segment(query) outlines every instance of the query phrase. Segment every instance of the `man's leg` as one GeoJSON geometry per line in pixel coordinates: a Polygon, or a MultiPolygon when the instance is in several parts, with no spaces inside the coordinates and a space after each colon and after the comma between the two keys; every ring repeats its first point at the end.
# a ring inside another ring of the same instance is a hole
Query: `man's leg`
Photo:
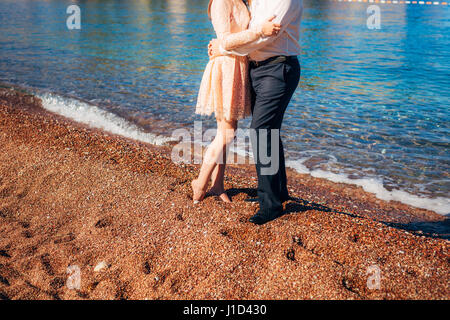
{"type": "Polygon", "coordinates": [[[287,180],[285,162],[284,149],[282,141],[280,136],[279,142],[280,168],[279,170],[280,174],[280,194],[281,202],[283,202],[289,199],[289,193],[287,187],[287,180]]]}
{"type": "Polygon", "coordinates": [[[278,216],[282,210],[282,202],[288,196],[287,192],[284,153],[281,137],[276,137],[275,143],[279,146],[272,146],[271,136],[274,133],[278,135],[286,108],[294,92],[297,87],[300,75],[300,67],[297,60],[271,65],[265,65],[251,70],[251,76],[252,84],[255,94],[255,100],[253,108],[253,115],[251,127],[254,131],[255,135],[252,142],[258,178],[258,198],[260,205],[260,211],[252,218],[254,223],[267,222],[278,216]],[[269,163],[263,163],[261,153],[270,157],[269,163]],[[275,168],[275,171],[268,174],[264,172],[269,168],[275,168]],[[262,147],[266,147],[266,150],[258,150],[262,147]],[[272,133],[272,129],[279,130],[272,133]]]}

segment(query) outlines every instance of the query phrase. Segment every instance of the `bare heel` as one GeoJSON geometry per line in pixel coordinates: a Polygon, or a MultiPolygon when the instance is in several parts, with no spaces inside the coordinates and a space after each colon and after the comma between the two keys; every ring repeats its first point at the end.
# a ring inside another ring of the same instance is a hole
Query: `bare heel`
{"type": "Polygon", "coordinates": [[[227,191],[222,190],[216,191],[212,189],[208,192],[208,194],[219,197],[222,201],[226,203],[230,203],[232,202],[231,200],[228,196],[226,192],[227,191]]]}
{"type": "Polygon", "coordinates": [[[219,195],[219,197],[223,202],[228,203],[232,203],[231,199],[228,196],[226,192],[223,192],[223,193],[219,195]]]}

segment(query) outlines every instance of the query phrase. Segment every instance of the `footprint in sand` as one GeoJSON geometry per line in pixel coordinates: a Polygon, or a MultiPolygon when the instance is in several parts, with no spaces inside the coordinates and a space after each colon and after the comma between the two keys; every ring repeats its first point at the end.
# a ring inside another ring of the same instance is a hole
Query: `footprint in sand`
{"type": "Polygon", "coordinates": [[[148,261],[145,261],[143,265],[143,272],[148,275],[149,274],[151,273],[151,269],[150,265],[148,261]]]}
{"type": "Polygon", "coordinates": [[[75,235],[72,233],[70,233],[65,235],[59,236],[55,239],[54,240],[54,244],[66,243],[74,240],[75,239],[75,235]]]}
{"type": "Polygon", "coordinates": [[[65,284],[65,279],[61,277],[55,277],[50,283],[50,287],[54,290],[58,290],[62,288],[65,284]]]}
{"type": "Polygon", "coordinates": [[[179,292],[181,285],[179,280],[175,279],[174,278],[171,282],[170,286],[170,290],[172,294],[175,294],[179,292]]]}
{"type": "Polygon", "coordinates": [[[349,237],[351,242],[354,242],[355,243],[359,241],[359,235],[355,233],[353,234],[349,237]]]}
{"type": "Polygon", "coordinates": [[[4,186],[5,187],[0,187],[0,198],[6,198],[10,196],[14,191],[12,187],[4,186]]]}
{"type": "Polygon", "coordinates": [[[119,300],[127,300],[127,284],[125,283],[118,283],[117,285],[117,289],[116,293],[115,298],[119,300]]]}
{"type": "Polygon", "coordinates": [[[4,277],[0,275],[0,283],[7,286],[10,286],[10,284],[7,278],[4,277]]]}
{"type": "Polygon", "coordinates": [[[54,183],[59,176],[58,173],[52,171],[52,172],[49,173],[44,175],[39,183],[41,186],[45,187],[48,192],[51,192],[57,190],[61,184],[59,183],[54,183]]]}
{"type": "Polygon", "coordinates": [[[297,236],[293,236],[292,239],[294,243],[302,247],[304,247],[304,241],[303,241],[301,236],[295,235],[297,236]]]}
{"type": "Polygon", "coordinates": [[[49,254],[45,254],[40,257],[41,263],[46,273],[51,276],[54,276],[54,271],[50,263],[50,259],[49,254]]]}
{"type": "Polygon", "coordinates": [[[7,258],[11,258],[11,257],[7,251],[5,250],[0,250],[0,256],[7,258]]]}
{"type": "Polygon", "coordinates": [[[2,207],[4,208],[0,208],[0,217],[5,218],[9,218],[13,216],[13,210],[11,208],[7,207],[2,207]]]}
{"type": "Polygon", "coordinates": [[[19,222],[22,227],[26,229],[27,229],[31,226],[30,225],[28,222],[22,221],[20,222],[19,222]]]}
{"type": "Polygon", "coordinates": [[[18,189],[16,193],[17,198],[20,199],[24,198],[28,194],[30,189],[28,187],[24,187],[19,189],[18,189]]]}
{"type": "Polygon", "coordinates": [[[344,277],[341,282],[342,285],[346,290],[359,296],[360,295],[359,290],[359,288],[357,287],[352,279],[345,277],[344,277]]]}
{"type": "Polygon", "coordinates": [[[231,238],[230,233],[228,230],[222,230],[221,229],[220,234],[225,237],[231,238]]]}
{"type": "Polygon", "coordinates": [[[33,237],[33,236],[31,232],[32,231],[26,230],[25,229],[22,233],[22,234],[24,237],[29,239],[33,237]]]}
{"type": "Polygon", "coordinates": [[[10,300],[9,296],[5,293],[1,291],[0,292],[0,300],[10,300]]]}
{"type": "Polygon", "coordinates": [[[155,276],[155,282],[153,286],[154,291],[156,289],[164,283],[170,274],[170,270],[166,270],[162,272],[157,274],[157,276],[155,276]]]}
{"type": "Polygon", "coordinates": [[[95,227],[98,228],[104,228],[112,225],[112,221],[110,217],[106,217],[99,220],[95,223],[95,227]]]}
{"type": "Polygon", "coordinates": [[[291,261],[296,261],[295,256],[295,252],[293,248],[289,248],[286,252],[286,258],[291,261]]]}

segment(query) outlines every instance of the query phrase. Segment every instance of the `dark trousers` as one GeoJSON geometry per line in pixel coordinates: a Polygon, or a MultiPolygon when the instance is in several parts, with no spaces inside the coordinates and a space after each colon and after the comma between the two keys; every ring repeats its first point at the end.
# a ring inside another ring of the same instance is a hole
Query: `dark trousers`
{"type": "Polygon", "coordinates": [[[261,210],[267,213],[274,212],[278,212],[282,210],[282,202],[289,197],[287,186],[284,152],[283,144],[281,140],[280,131],[285,111],[298,85],[300,77],[301,70],[299,62],[296,57],[291,57],[286,61],[274,64],[268,64],[257,66],[251,64],[250,69],[250,76],[252,91],[252,121],[251,125],[252,137],[252,145],[258,179],[258,198],[261,210]],[[274,135],[274,141],[278,140],[278,152],[271,152],[272,148],[272,134],[279,135],[279,140],[274,135]],[[267,150],[262,150],[265,156],[261,156],[261,146],[267,146],[267,150]],[[276,172],[266,169],[276,167],[276,172]],[[275,132],[271,129],[278,129],[275,132]]]}

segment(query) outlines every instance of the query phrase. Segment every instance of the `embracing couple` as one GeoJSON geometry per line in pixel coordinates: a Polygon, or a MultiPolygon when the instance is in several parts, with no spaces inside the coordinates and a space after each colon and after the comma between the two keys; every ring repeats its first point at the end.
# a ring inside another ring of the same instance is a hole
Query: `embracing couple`
{"type": "Polygon", "coordinates": [[[224,188],[224,177],[227,148],[234,139],[238,120],[251,115],[251,140],[258,179],[257,195],[260,209],[249,221],[256,224],[263,224],[281,216],[283,202],[289,199],[287,184],[283,146],[280,135],[280,129],[285,111],[298,85],[300,77],[300,65],[296,56],[300,54],[299,38],[300,34],[300,24],[303,7],[302,0],[256,0],[244,2],[243,0],[209,0],[208,13],[218,38],[211,41],[209,47],[210,60],[204,73],[200,87],[196,109],[196,114],[209,115],[214,113],[217,120],[217,133],[215,138],[206,150],[203,163],[198,178],[192,181],[193,199],[196,204],[205,197],[210,179],[212,184],[208,193],[219,196],[224,202],[231,202],[224,188]]]}

